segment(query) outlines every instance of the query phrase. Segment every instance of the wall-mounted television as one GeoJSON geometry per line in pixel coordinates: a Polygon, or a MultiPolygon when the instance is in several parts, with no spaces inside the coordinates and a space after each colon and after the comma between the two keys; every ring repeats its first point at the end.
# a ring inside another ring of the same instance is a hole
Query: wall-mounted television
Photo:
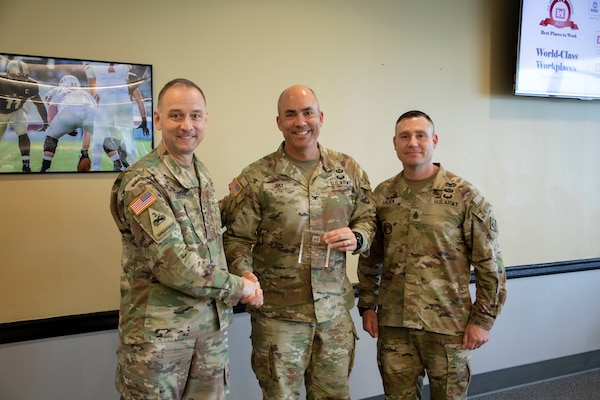
{"type": "Polygon", "coordinates": [[[571,98],[590,100],[600,98],[600,0],[521,0],[519,32],[517,51],[517,63],[514,88],[514,95],[571,98]]]}

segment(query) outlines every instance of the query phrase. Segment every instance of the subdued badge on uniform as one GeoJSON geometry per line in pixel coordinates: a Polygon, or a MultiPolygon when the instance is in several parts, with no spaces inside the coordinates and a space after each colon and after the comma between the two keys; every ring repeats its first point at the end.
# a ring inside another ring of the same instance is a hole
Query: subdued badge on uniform
{"type": "Polygon", "coordinates": [[[498,230],[496,220],[495,218],[492,218],[490,222],[490,228],[493,232],[497,232],[498,230]]]}
{"type": "Polygon", "coordinates": [[[159,210],[152,207],[149,207],[148,211],[150,219],[151,225],[152,235],[155,241],[160,243],[168,234],[175,226],[174,219],[169,215],[159,210]]]}
{"type": "Polygon", "coordinates": [[[389,235],[392,233],[393,229],[392,224],[388,222],[384,222],[383,226],[383,230],[384,234],[389,235]]]}
{"type": "Polygon", "coordinates": [[[247,180],[243,177],[242,177],[238,180],[237,178],[233,178],[233,180],[229,183],[229,187],[230,191],[234,197],[237,197],[242,190],[247,184],[247,180]]]}

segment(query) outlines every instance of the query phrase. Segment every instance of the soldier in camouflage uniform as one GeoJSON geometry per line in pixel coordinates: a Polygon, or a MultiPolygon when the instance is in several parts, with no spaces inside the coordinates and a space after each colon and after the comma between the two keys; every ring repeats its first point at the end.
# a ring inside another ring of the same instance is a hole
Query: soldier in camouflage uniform
{"type": "Polygon", "coordinates": [[[469,363],[471,352],[489,341],[489,332],[504,303],[506,295],[506,276],[498,241],[498,232],[491,206],[474,186],[431,161],[438,140],[431,117],[421,111],[410,111],[399,117],[393,139],[396,152],[404,167],[402,172],[378,185],[374,192],[377,209],[377,232],[368,258],[359,259],[359,309],[363,318],[363,328],[378,340],[378,363],[383,381],[386,399],[415,399],[418,395],[419,377],[425,370],[428,374],[432,399],[466,399],[470,376],[469,363]],[[476,288],[475,303],[471,298],[469,288],[471,265],[474,269],[476,288]]]}
{"type": "Polygon", "coordinates": [[[222,245],[222,227],[217,200],[212,181],[204,165],[194,154],[194,150],[203,139],[207,118],[204,96],[200,88],[191,81],[176,78],[165,86],[159,95],[154,118],[157,129],[162,130],[163,140],[153,151],[117,177],[111,192],[111,212],[122,236],[122,263],[118,358],[116,385],[122,399],[148,400],[153,399],[227,399],[229,362],[227,328],[232,319],[232,306],[241,300],[260,307],[262,295],[256,279],[241,278],[228,272],[222,245]]]}
{"type": "Polygon", "coordinates": [[[313,90],[303,86],[293,86],[284,91],[279,98],[277,122],[285,141],[276,151],[246,167],[230,185],[230,193],[224,202],[224,221],[228,228],[224,235],[225,249],[230,271],[241,276],[252,273],[257,276],[264,292],[264,306],[260,309],[249,306],[252,328],[252,367],[262,389],[264,400],[298,400],[304,378],[308,399],[349,399],[348,379],[353,365],[356,332],[348,310],[354,306],[354,291],[346,275],[346,252],[362,253],[367,250],[374,234],[375,222],[374,205],[367,175],[350,156],[321,147],[317,142],[323,117],[313,90]]]}

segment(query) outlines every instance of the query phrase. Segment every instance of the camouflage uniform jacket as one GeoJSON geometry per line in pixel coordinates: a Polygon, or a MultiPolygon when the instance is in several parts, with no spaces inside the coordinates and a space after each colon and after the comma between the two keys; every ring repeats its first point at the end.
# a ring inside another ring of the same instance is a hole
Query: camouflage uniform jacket
{"type": "Polygon", "coordinates": [[[237,304],[242,295],[243,285],[241,278],[228,273],[222,245],[222,227],[218,203],[211,178],[201,161],[194,156],[196,178],[175,162],[161,142],[157,148],[118,176],[113,186],[111,194],[111,212],[122,237],[122,253],[121,298],[119,330],[121,340],[128,344],[171,341],[193,338],[205,329],[226,328],[231,321],[233,313],[231,305],[237,304]]]}
{"type": "Polygon", "coordinates": [[[435,179],[415,194],[410,191],[401,173],[381,183],[374,192],[377,209],[377,232],[368,258],[362,258],[358,264],[359,287],[359,308],[377,309],[379,324],[383,326],[414,328],[449,335],[462,335],[467,324],[472,323],[489,331],[506,300],[506,275],[498,240],[496,223],[491,206],[474,186],[440,167],[435,179]],[[471,265],[473,266],[476,283],[476,298],[473,305],[469,289],[471,265]]]}
{"type": "Polygon", "coordinates": [[[302,173],[285,155],[282,144],[277,151],[247,166],[230,186],[230,195],[224,201],[224,221],[228,227],[224,235],[225,249],[230,270],[236,274],[241,274],[246,270],[253,272],[258,278],[264,293],[264,305],[259,309],[248,308],[249,312],[272,318],[303,322],[322,322],[332,320],[354,306],[354,291],[346,275],[346,253],[331,250],[327,268],[322,262],[312,260],[310,264],[299,264],[299,254],[303,230],[308,229],[326,231],[349,226],[353,230],[362,234],[365,243],[356,253],[364,252],[371,242],[375,228],[375,208],[368,178],[356,161],[347,155],[320,147],[320,161],[310,181],[306,181],[302,173]]]}

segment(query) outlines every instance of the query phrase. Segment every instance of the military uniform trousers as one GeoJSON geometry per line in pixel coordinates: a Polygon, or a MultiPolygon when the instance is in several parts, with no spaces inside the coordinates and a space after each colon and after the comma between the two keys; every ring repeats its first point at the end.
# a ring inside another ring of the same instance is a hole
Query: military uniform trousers
{"type": "Polygon", "coordinates": [[[121,400],[172,400],[176,399],[197,400],[220,400],[227,399],[229,395],[229,368],[228,335],[227,330],[218,330],[215,323],[215,329],[195,338],[170,342],[148,343],[130,345],[119,343],[117,354],[118,362],[116,378],[116,386],[121,395],[121,400]]]}
{"type": "Polygon", "coordinates": [[[348,312],[333,320],[321,323],[296,322],[256,316],[251,317],[252,329],[251,338],[253,347],[251,361],[252,367],[259,382],[265,400],[292,400],[299,399],[302,382],[305,382],[307,400],[343,400],[350,399],[348,383],[354,360],[356,333],[353,322],[348,312]]]}
{"type": "Polygon", "coordinates": [[[427,372],[430,388],[431,400],[458,400],[467,398],[467,391],[471,376],[469,362],[472,351],[462,348],[462,336],[456,336],[446,335],[414,329],[380,326],[377,347],[377,359],[384,386],[385,400],[412,400],[420,398],[420,387],[422,383],[423,371],[427,372]]]}

